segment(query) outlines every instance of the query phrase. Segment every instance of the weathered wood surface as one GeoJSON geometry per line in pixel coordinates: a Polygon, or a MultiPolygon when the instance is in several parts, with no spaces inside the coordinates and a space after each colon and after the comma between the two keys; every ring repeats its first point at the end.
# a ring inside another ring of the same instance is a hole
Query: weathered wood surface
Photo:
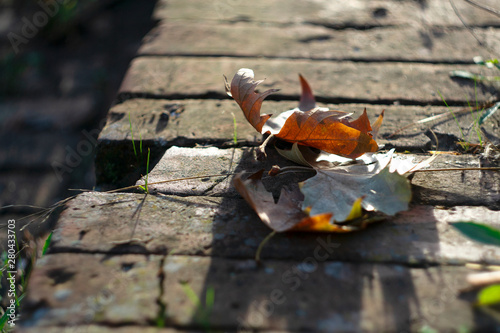
{"type": "Polygon", "coordinates": [[[226,329],[293,330],[299,327],[303,330],[326,331],[333,327],[346,331],[398,331],[402,329],[417,330],[430,320],[436,329],[469,329],[474,320],[481,320],[478,328],[488,328],[493,323],[485,315],[469,313],[468,300],[456,298],[456,289],[465,286],[466,269],[459,267],[412,268],[393,264],[325,262],[328,252],[318,245],[321,250],[301,261],[268,261],[260,268],[254,261],[172,255],[162,259],[157,256],[126,255],[118,257],[109,257],[99,254],[68,254],[50,255],[38,264],[38,269],[31,282],[32,290],[28,306],[43,302],[37,308],[39,319],[24,321],[28,333],[30,324],[36,323],[38,329],[49,332],[45,327],[63,326],[76,328],[101,323],[121,326],[131,324],[152,324],[161,316],[169,326],[196,328],[226,329]],[[204,302],[197,306],[190,299],[185,286],[204,300],[210,288],[216,297],[209,316],[204,315],[204,302]],[[95,265],[102,269],[94,273],[95,265]],[[155,279],[156,274],[164,278],[155,279]],[[456,312],[464,314],[456,317],[456,312]],[[313,301],[314,307],[308,306],[313,301]]]}
{"type": "MultiPolygon", "coordinates": [[[[201,98],[210,97],[224,98],[225,94],[222,74],[232,78],[238,69],[244,67],[253,69],[257,79],[266,79],[258,88],[263,89],[275,88],[281,90],[275,95],[297,99],[301,93],[298,81],[299,72],[306,77],[318,98],[330,102],[359,102],[380,104],[387,103],[418,104],[443,104],[443,100],[439,95],[438,90],[449,105],[466,103],[465,98],[475,101],[474,84],[461,79],[450,79],[450,72],[457,69],[457,65],[417,63],[413,64],[397,62],[385,63],[341,61],[342,62],[277,59],[210,57],[139,57],[133,61],[120,89],[121,94],[136,97],[161,97],[173,99],[181,97],[201,98]]],[[[478,103],[492,98],[494,90],[486,88],[478,90],[478,103]]],[[[459,69],[473,72],[477,70],[477,66],[469,65],[461,65],[459,69]]]]}
{"type": "MultiPolygon", "coordinates": [[[[169,332],[209,330],[232,331],[253,329],[264,332],[313,331],[420,332],[427,327],[440,331],[491,331],[499,328],[488,315],[471,306],[475,293],[461,293],[471,263],[500,264],[500,248],[482,245],[462,237],[449,222],[473,221],[499,227],[500,178],[498,172],[473,170],[416,174],[412,179],[413,195],[410,210],[356,233],[327,235],[290,233],[276,235],[262,249],[260,266],[253,259],[260,243],[270,231],[231,186],[232,173],[289,164],[269,146],[267,162],[256,161],[253,152],[263,139],[247,122],[238,107],[224,92],[223,74],[230,78],[240,67],[254,68],[257,79],[267,78],[259,89],[280,88],[279,92],[264,102],[262,112],[276,114],[297,106],[300,90],[297,73],[306,76],[322,106],[359,113],[366,107],[371,121],[386,110],[378,142],[383,149],[393,148],[419,161],[429,156],[428,150],[448,150],[432,164],[433,168],[477,167],[487,163],[476,154],[453,155],[459,140],[480,141],[471,125],[480,113],[463,112],[469,101],[474,104],[499,98],[495,85],[480,84],[474,92],[474,83],[449,77],[452,70],[492,73],[473,64],[472,57],[480,54],[486,58],[499,50],[499,19],[462,1],[455,1],[456,7],[488,49],[480,47],[446,1],[352,1],[336,3],[324,0],[294,2],[225,0],[209,1],[159,0],[154,17],[160,22],[144,41],[125,78],[117,100],[98,139],[96,174],[99,189],[144,183],[147,149],[151,149],[148,183],[182,177],[228,174],[148,186],[150,193],[84,193],[69,202],[55,229],[50,253],[37,263],[29,288],[21,332],[169,332]],[[210,314],[190,300],[191,290],[203,305],[212,292],[216,295],[210,314]],[[447,112],[447,117],[426,124],[412,125],[419,120],[447,112]],[[452,106],[447,109],[439,94],[452,106]]],[[[308,175],[264,181],[276,197],[281,187],[294,184],[308,175]]],[[[500,121],[497,114],[483,127],[488,140],[497,143],[500,121]]],[[[484,0],[484,4],[495,7],[496,0],[484,0]]]]}
{"type": "MultiPolygon", "coordinates": [[[[179,254],[252,259],[259,244],[270,231],[258,218],[241,198],[233,198],[198,196],[148,196],[145,200],[142,194],[89,194],[78,196],[64,213],[53,236],[53,251],[57,252],[166,254],[171,252],[179,254]]],[[[500,213],[483,207],[460,206],[451,208],[415,205],[410,210],[371,227],[362,232],[345,235],[322,235],[294,233],[276,236],[264,249],[262,257],[278,259],[303,259],[314,251],[317,239],[336,244],[329,260],[381,262],[385,263],[396,262],[409,265],[417,264],[422,265],[439,263],[456,264],[485,261],[500,264],[500,249],[493,247],[485,246],[466,240],[447,223],[464,220],[482,222],[499,227],[500,213]]]]}
{"type": "MultiPolygon", "coordinates": [[[[236,103],[231,100],[208,100],[190,99],[178,100],[138,98],[126,101],[111,108],[108,122],[101,132],[99,139],[101,143],[114,143],[131,141],[130,123],[132,125],[134,138],[137,142],[139,137],[146,141],[154,140],[166,147],[171,145],[190,146],[197,144],[213,144],[219,146],[230,146],[233,142],[235,131],[237,140],[240,145],[256,145],[261,143],[262,137],[247,121],[236,103]]],[[[343,104],[320,103],[320,105],[335,110],[340,110],[354,113],[352,117],[358,117],[366,107],[368,115],[372,122],[378,117],[381,111],[385,110],[384,121],[379,133],[380,138],[377,142],[396,148],[401,151],[410,150],[421,152],[431,148],[436,149],[434,136],[427,129],[432,129],[439,137],[437,150],[455,149],[454,141],[465,140],[472,143],[479,143],[479,139],[472,125],[480,114],[466,107],[400,105],[343,104]],[[442,118],[420,124],[411,125],[423,119],[443,114],[442,118]]],[[[298,101],[276,101],[266,100],[262,106],[261,113],[275,115],[298,106],[298,101]]],[[[491,121],[484,124],[483,128],[494,142],[499,141],[500,116],[494,115],[491,121]]],[[[300,89],[297,81],[295,89],[300,89]]]]}
{"type": "MultiPolygon", "coordinates": [[[[464,27],[448,1],[432,0],[423,2],[380,0],[370,1],[358,0],[346,2],[333,2],[326,0],[308,0],[292,5],[286,0],[272,1],[261,0],[250,2],[243,0],[217,0],[208,2],[175,0],[162,0],[158,2],[154,17],[159,20],[174,21],[182,21],[194,25],[200,22],[246,22],[284,24],[297,23],[313,23],[339,29],[350,27],[361,29],[379,26],[402,26],[416,24],[424,26],[443,26],[464,27]]],[[[471,26],[499,26],[498,20],[494,15],[488,14],[481,10],[462,1],[456,1],[455,5],[463,19],[471,26]]],[[[485,0],[480,3],[493,8],[498,3],[494,0],[485,0]]]]}
{"type": "MultiPolygon", "coordinates": [[[[322,26],[297,24],[290,26],[270,26],[245,23],[203,24],[190,25],[183,22],[172,22],[168,20],[153,31],[139,51],[142,55],[187,56],[226,56],[241,57],[296,58],[319,60],[391,61],[412,62],[429,62],[460,63],[472,63],[472,59],[479,54],[476,38],[465,28],[452,28],[440,27],[428,28],[416,26],[392,26],[366,30],[347,29],[343,30],[335,30],[322,26]],[[180,39],[185,39],[185,44],[174,43],[180,39]]],[[[500,52],[500,29],[490,28],[477,28],[475,32],[489,47],[500,52]]]]}

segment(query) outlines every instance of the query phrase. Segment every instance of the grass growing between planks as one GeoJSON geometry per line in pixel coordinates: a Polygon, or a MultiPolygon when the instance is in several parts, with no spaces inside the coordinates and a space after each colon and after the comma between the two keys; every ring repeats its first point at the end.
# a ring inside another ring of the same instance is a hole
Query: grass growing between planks
{"type": "Polygon", "coordinates": [[[206,332],[210,332],[210,315],[212,311],[215,301],[215,293],[214,288],[210,287],[207,288],[205,296],[205,304],[203,304],[199,298],[196,293],[186,281],[181,281],[180,283],[183,290],[185,294],[191,302],[196,308],[195,320],[201,325],[206,332]]]}
{"type": "MultiPolygon", "coordinates": [[[[472,147],[481,150],[489,142],[485,141],[486,137],[482,131],[481,127],[498,109],[500,105],[499,101],[488,108],[482,107],[478,101],[478,82],[483,84],[499,82],[500,80],[500,75],[485,76],[480,74],[475,74],[465,71],[452,71],[450,74],[451,77],[456,77],[468,80],[473,80],[474,84],[475,107],[472,106],[467,98],[467,101],[473,121],[473,122],[468,129],[468,139],[459,124],[457,119],[440,93],[438,92],[440,96],[455,120],[459,128],[462,142],[458,142],[467,153],[472,147]],[[471,128],[473,128],[477,136],[479,145],[475,145],[471,143],[471,128]],[[477,116],[474,115],[474,111],[479,111],[477,116]]],[[[486,68],[500,71],[500,64],[497,58],[484,61],[482,57],[475,57],[474,62],[479,66],[486,67],[486,68]]]]}
{"type": "Polygon", "coordinates": [[[45,241],[41,250],[39,252],[35,241],[28,238],[27,244],[21,244],[16,236],[16,252],[12,259],[7,251],[3,251],[0,257],[3,264],[0,270],[0,279],[7,278],[7,289],[5,293],[0,294],[0,302],[3,302],[3,299],[7,299],[7,304],[13,304],[12,310],[8,307],[5,309],[1,309],[3,312],[0,318],[0,332],[4,333],[13,331],[16,323],[20,316],[20,306],[26,294],[29,277],[35,265],[37,259],[41,258],[47,253],[51,241],[52,233],[50,233],[45,241]],[[11,265],[15,262],[14,266],[11,265]]]}

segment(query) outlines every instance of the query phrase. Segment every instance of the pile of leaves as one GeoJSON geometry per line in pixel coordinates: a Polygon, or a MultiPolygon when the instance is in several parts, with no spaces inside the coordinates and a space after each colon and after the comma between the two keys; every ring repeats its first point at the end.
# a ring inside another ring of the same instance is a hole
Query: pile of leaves
{"type": "MultiPolygon", "coordinates": [[[[249,123],[259,132],[268,136],[263,145],[262,152],[265,157],[265,147],[271,139],[285,141],[292,145],[291,149],[277,149],[280,154],[291,160],[314,170],[316,175],[299,184],[301,190],[283,188],[276,204],[271,193],[266,190],[261,180],[264,169],[243,179],[243,174],[236,176],[234,182],[236,189],[255,211],[263,222],[276,232],[292,231],[349,232],[364,228],[367,224],[408,209],[408,205],[411,198],[411,187],[407,175],[429,164],[431,159],[415,164],[408,160],[396,157],[393,150],[386,153],[375,153],[378,149],[376,138],[383,119],[383,110],[372,126],[365,109],[361,116],[353,120],[350,113],[318,107],[311,89],[306,80],[299,74],[302,91],[298,108],[286,111],[273,118],[269,114],[260,115],[261,106],[265,98],[278,90],[272,89],[259,93],[256,88],[262,81],[254,81],[254,72],[250,69],[242,68],[236,74],[229,85],[226,80],[226,92],[237,102],[249,123]]],[[[273,176],[279,175],[282,170],[277,166],[268,172],[273,176]]]]}

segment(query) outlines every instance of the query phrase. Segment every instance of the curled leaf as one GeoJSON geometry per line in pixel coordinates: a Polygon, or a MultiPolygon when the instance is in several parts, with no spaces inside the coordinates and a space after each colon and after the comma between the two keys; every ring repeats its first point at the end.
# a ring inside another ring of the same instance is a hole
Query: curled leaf
{"type": "MultiPolygon", "coordinates": [[[[230,89],[230,94],[240,106],[249,122],[261,133],[273,134],[278,138],[285,141],[319,149],[326,152],[352,158],[356,158],[367,152],[374,152],[378,150],[378,146],[371,134],[372,129],[365,110],[358,119],[350,121],[349,114],[345,112],[316,107],[315,98],[309,85],[303,77],[299,75],[302,91],[299,108],[285,112],[274,120],[268,115],[260,115],[260,110],[263,99],[277,90],[272,89],[262,93],[255,93],[255,87],[263,81],[254,81],[253,71],[249,69],[240,69],[233,78],[230,89]]],[[[382,120],[379,116],[380,121],[377,125],[376,132],[380,126],[382,120]]],[[[226,82],[226,91],[229,89],[226,82]]]]}
{"type": "Polygon", "coordinates": [[[251,69],[243,68],[237,72],[232,81],[230,88],[226,80],[226,91],[238,104],[243,111],[246,118],[249,122],[257,131],[261,132],[263,124],[272,116],[270,115],[260,115],[261,106],[264,99],[271,94],[278,91],[278,89],[270,89],[262,93],[255,92],[255,88],[264,80],[254,81],[254,74],[251,69]]]}

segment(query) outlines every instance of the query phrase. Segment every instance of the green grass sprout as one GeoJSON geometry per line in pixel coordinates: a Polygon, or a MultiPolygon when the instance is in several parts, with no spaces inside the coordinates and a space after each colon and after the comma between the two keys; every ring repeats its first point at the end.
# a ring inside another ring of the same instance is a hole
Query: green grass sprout
{"type": "Polygon", "coordinates": [[[233,112],[231,112],[233,119],[233,142],[236,146],[238,142],[237,135],[237,123],[236,118],[233,112]]]}
{"type": "Polygon", "coordinates": [[[137,151],[135,145],[134,137],[133,134],[133,130],[132,126],[130,112],[128,115],[130,128],[131,138],[132,143],[134,152],[134,156],[135,154],[136,158],[138,158],[137,151]]]}
{"type": "Polygon", "coordinates": [[[143,148],[142,141],[142,135],[143,134],[139,133],[139,140],[140,138],[139,145],[140,155],[142,156],[143,151],[142,146],[143,148]]]}
{"type": "Polygon", "coordinates": [[[457,118],[446,101],[444,97],[438,89],[437,92],[452,115],[459,129],[461,136],[462,140],[464,141],[465,137],[461,127],[459,123],[457,118]]]}
{"type": "Polygon", "coordinates": [[[198,319],[200,323],[206,331],[210,331],[210,319],[209,317],[212,311],[215,301],[215,291],[213,287],[208,287],[206,291],[205,298],[205,306],[203,306],[198,296],[191,287],[188,282],[184,281],[180,281],[181,285],[184,292],[190,301],[196,306],[198,319]]]}
{"type": "Polygon", "coordinates": [[[148,184],[149,169],[150,155],[150,148],[148,148],[148,152],[147,159],[145,179],[145,184],[143,185],[141,185],[138,187],[146,193],[149,193],[148,184]]]}
{"type": "Polygon", "coordinates": [[[50,245],[52,236],[53,234],[53,232],[51,232],[45,241],[44,244],[42,251],[42,256],[46,254],[50,245]]]}

